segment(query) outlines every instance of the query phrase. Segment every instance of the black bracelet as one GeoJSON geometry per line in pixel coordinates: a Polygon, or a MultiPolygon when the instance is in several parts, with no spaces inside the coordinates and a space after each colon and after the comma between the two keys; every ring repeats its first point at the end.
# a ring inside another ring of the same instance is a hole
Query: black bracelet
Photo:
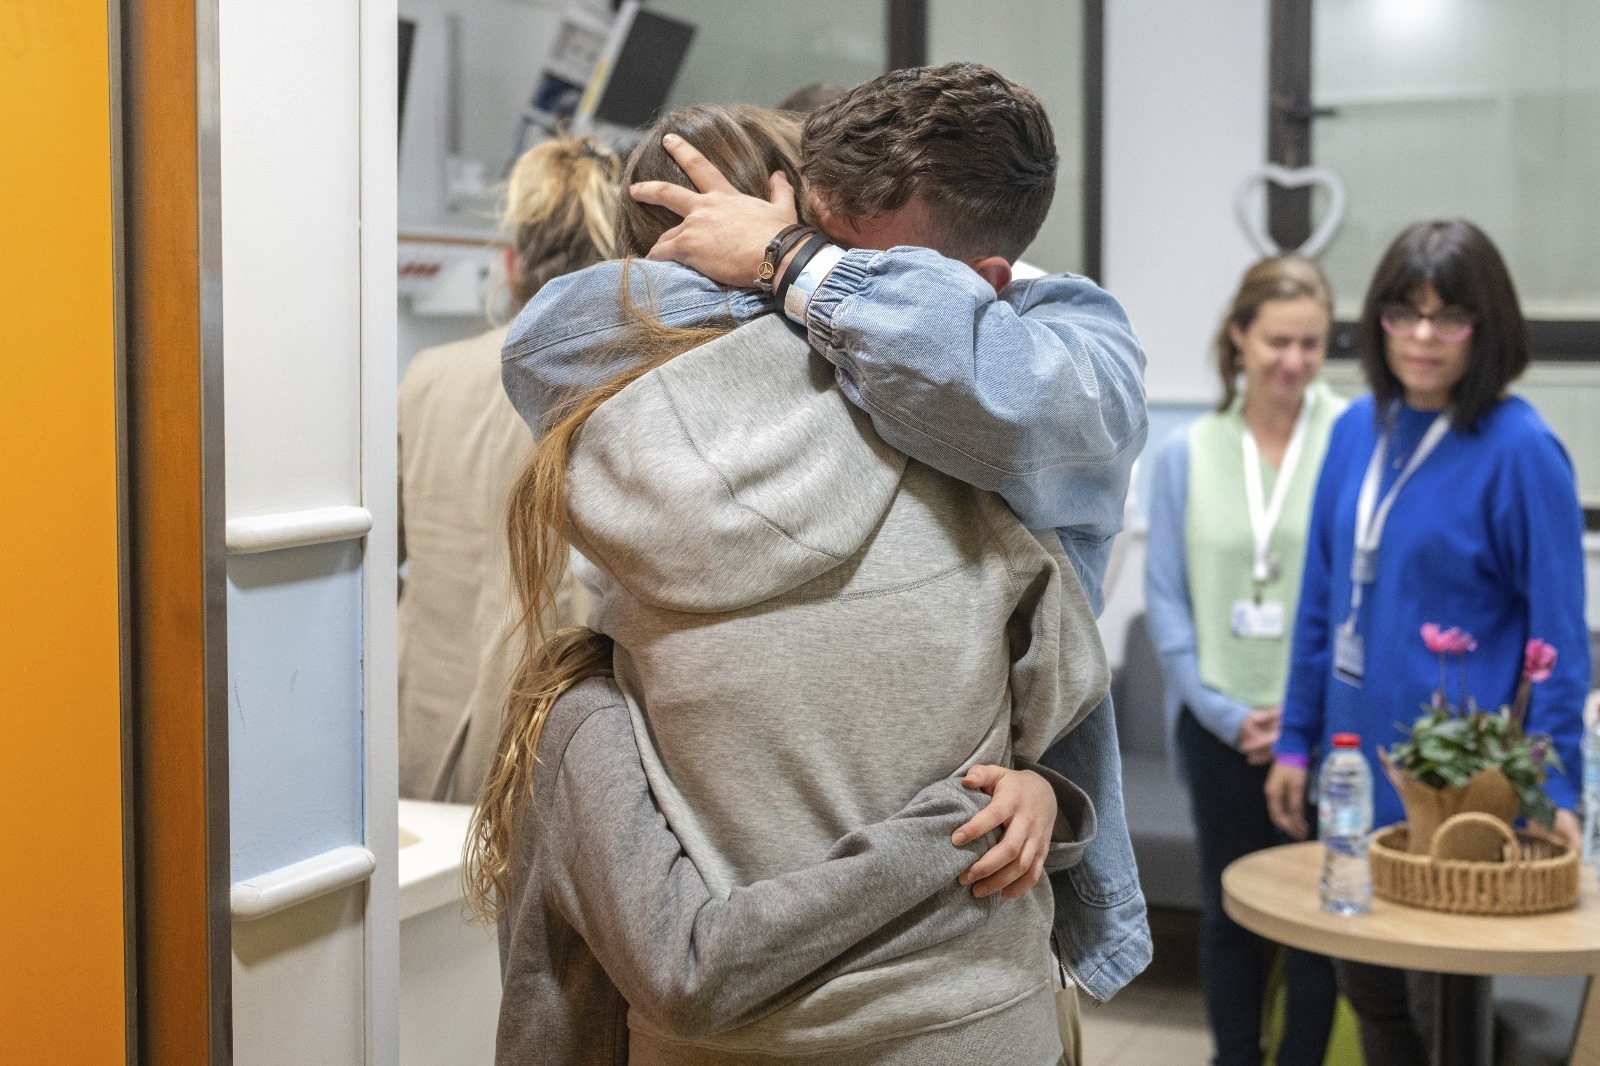
{"type": "MultiPolygon", "coordinates": [[[[808,238],[818,233],[817,229],[807,226],[802,226],[783,240],[774,258],[774,263],[780,266],[793,250],[800,245],[808,238]]],[[[772,297],[780,279],[775,275],[765,291],[767,295],[772,297]]]]}
{"type": "Polygon", "coordinates": [[[779,231],[767,244],[758,274],[753,285],[763,293],[771,295],[778,266],[781,263],[785,241],[798,231],[806,228],[795,222],[779,231]]]}
{"type": "Polygon", "coordinates": [[[780,284],[776,287],[775,296],[778,305],[782,308],[786,292],[812,258],[824,247],[830,243],[827,237],[822,234],[814,232],[800,248],[783,274],[780,284]]]}
{"type": "MultiPolygon", "coordinates": [[[[801,225],[783,241],[778,250],[774,260],[775,264],[781,265],[786,256],[808,236],[818,232],[815,228],[801,225]]],[[[777,280],[775,276],[774,283],[775,288],[777,280]]]]}

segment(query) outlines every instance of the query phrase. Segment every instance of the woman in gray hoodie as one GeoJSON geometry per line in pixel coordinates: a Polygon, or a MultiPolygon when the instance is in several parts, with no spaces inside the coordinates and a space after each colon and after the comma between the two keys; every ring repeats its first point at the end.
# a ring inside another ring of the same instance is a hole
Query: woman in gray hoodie
{"type": "MultiPolygon", "coordinates": [[[[537,618],[540,594],[569,539],[599,567],[604,589],[595,627],[617,642],[611,657],[652,793],[715,898],[825,862],[840,840],[907,807],[925,787],[981,764],[1021,764],[1035,758],[1101,700],[1107,686],[1105,662],[1087,600],[1055,537],[1028,533],[1001,501],[894,453],[837,391],[831,373],[781,317],[769,316],[730,332],[713,306],[699,322],[669,327],[636,311],[630,369],[556,410],[514,498],[510,524],[517,582],[537,618]]],[[[1048,941],[1051,905],[1046,882],[974,929],[903,956],[879,958],[873,939],[848,972],[809,987],[781,1006],[723,1033],[681,1033],[637,1010],[629,1017],[634,1061],[662,1063],[999,1061],[1048,1064],[1058,1057],[1048,941]]],[[[629,168],[633,179],[677,171],[660,147],[660,134],[675,130],[748,191],[764,195],[766,174],[793,169],[793,150],[756,109],[693,108],[670,116],[642,142],[629,168]]],[[[506,719],[497,766],[482,803],[488,841],[524,813],[514,770],[531,763],[540,711],[558,688],[530,645],[523,681],[506,719]]],[[[619,244],[643,252],[672,223],[626,201],[619,222],[619,244]]],[[[623,268],[622,305],[633,310],[630,286],[652,284],[650,272],[623,268]]],[[[1088,817],[1064,830],[1081,848],[1088,817]]]]}
{"type": "MultiPolygon", "coordinates": [[[[770,1014],[837,976],[901,959],[981,928],[999,901],[978,898],[957,882],[957,875],[993,842],[993,832],[958,848],[949,843],[952,832],[984,806],[982,794],[948,778],[932,783],[892,817],[850,833],[813,866],[714,896],[655,806],[634,742],[627,703],[609,677],[594,675],[571,686],[549,708],[527,790],[530,816],[522,818],[511,850],[500,936],[504,988],[496,1060],[504,1066],[624,1066],[628,1061],[628,1012],[656,1027],[694,1039],[714,1036],[770,1014]]],[[[610,654],[605,639],[573,631],[551,645],[553,671],[588,672],[590,656],[610,654]]],[[[1071,804],[1070,789],[1057,794],[1071,804]]]]}

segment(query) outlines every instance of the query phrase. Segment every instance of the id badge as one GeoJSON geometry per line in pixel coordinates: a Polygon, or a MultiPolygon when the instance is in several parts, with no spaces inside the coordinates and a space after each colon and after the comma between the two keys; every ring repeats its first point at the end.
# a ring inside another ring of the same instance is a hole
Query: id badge
{"type": "Polygon", "coordinates": [[[1252,639],[1275,639],[1283,637],[1285,630],[1285,615],[1283,603],[1269,601],[1260,603],[1249,600],[1239,600],[1232,605],[1231,616],[1232,632],[1236,637],[1252,639]]]}
{"type": "Polygon", "coordinates": [[[1356,548],[1352,556],[1351,579],[1353,584],[1370,585],[1376,581],[1377,573],[1377,558],[1376,553],[1373,549],[1356,548]]]}
{"type": "Polygon", "coordinates": [[[1359,688],[1364,676],[1364,638],[1348,623],[1339,627],[1336,632],[1333,667],[1334,675],[1338,680],[1359,688]]]}

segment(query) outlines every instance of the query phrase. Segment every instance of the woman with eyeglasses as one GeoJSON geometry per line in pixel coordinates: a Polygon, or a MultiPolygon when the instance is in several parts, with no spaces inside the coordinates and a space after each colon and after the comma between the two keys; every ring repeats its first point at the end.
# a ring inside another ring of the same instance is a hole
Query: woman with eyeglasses
{"type": "MultiPolygon", "coordinates": [[[[1439,684],[1439,665],[1418,634],[1428,621],[1458,627],[1476,636],[1478,649],[1464,659],[1464,689],[1489,708],[1511,703],[1529,638],[1542,638],[1560,649],[1554,672],[1533,694],[1525,729],[1552,735],[1565,772],[1552,775],[1545,788],[1559,809],[1556,831],[1576,845],[1582,704],[1591,679],[1584,611],[1583,524],[1572,465],[1560,441],[1531,405],[1508,390],[1529,363],[1529,339],[1512,280],[1497,249],[1481,231],[1463,220],[1414,224],[1399,236],[1379,263],[1356,335],[1371,396],[1355,402],[1335,425],[1314,499],[1279,740],[1265,788],[1274,823],[1298,839],[1308,835],[1304,807],[1310,764],[1337,731],[1358,733],[1374,779],[1374,826],[1403,820],[1399,796],[1382,771],[1377,751],[1398,742],[1439,684]]],[[[1426,1061],[1433,994],[1432,976],[1340,961],[1335,964],[1341,989],[1357,1011],[1368,1066],[1426,1061]]]]}

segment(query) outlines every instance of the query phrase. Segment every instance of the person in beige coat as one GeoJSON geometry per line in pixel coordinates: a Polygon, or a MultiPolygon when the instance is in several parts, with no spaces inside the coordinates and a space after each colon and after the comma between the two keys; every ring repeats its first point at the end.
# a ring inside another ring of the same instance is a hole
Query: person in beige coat
{"type": "MultiPolygon", "coordinates": [[[[471,338],[425,350],[415,357],[400,384],[398,411],[402,558],[408,567],[399,605],[399,688],[400,794],[406,798],[472,802],[487,770],[516,656],[515,645],[505,639],[516,623],[504,522],[508,493],[532,446],[531,432],[506,397],[501,381],[501,350],[508,327],[501,326],[471,338]]],[[[585,137],[543,143],[520,157],[509,178],[504,223],[514,239],[505,254],[513,307],[519,309],[549,280],[610,257],[620,161],[585,137]]],[[[568,568],[554,600],[557,626],[582,623],[589,599],[568,568]]]]}

